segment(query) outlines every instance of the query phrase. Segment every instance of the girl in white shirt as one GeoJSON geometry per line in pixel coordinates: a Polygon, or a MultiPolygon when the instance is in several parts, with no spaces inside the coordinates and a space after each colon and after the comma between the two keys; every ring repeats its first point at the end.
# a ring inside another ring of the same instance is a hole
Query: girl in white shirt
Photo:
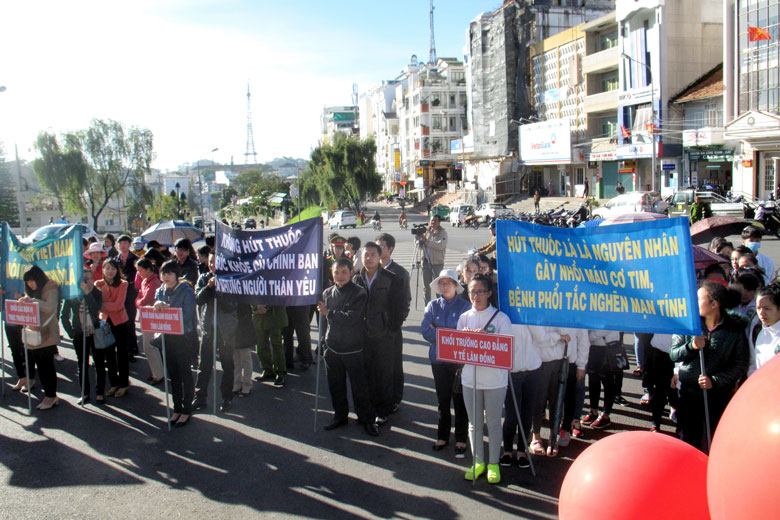
{"type": "MultiPolygon", "coordinates": [[[[477,478],[487,470],[487,481],[494,484],[500,482],[499,460],[501,451],[502,431],[501,418],[508,378],[508,370],[467,364],[463,369],[461,376],[464,400],[469,417],[469,434],[475,465],[466,472],[465,479],[472,480],[477,478]],[[484,453],[484,443],[482,439],[483,416],[487,424],[489,444],[489,456],[486,467],[484,453]],[[480,433],[477,439],[476,432],[480,433]]],[[[473,308],[461,315],[458,321],[458,329],[462,330],[509,335],[513,333],[511,323],[507,316],[489,304],[493,286],[489,277],[479,274],[474,277],[469,284],[469,296],[473,308]]]]}
{"type": "Polygon", "coordinates": [[[758,290],[757,295],[756,312],[762,324],[762,328],[757,337],[751,355],[751,360],[748,370],[749,376],[766,363],[780,351],[780,289],[777,285],[771,284],[758,290]]]}

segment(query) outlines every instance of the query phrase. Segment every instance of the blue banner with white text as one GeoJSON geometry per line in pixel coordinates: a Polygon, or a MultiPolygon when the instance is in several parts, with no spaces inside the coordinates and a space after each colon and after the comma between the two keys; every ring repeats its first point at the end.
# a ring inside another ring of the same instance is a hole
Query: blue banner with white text
{"type": "Polygon", "coordinates": [[[11,231],[8,225],[5,221],[2,225],[2,240],[0,248],[0,282],[8,298],[13,298],[16,292],[24,294],[23,274],[34,264],[44,271],[48,278],[56,282],[60,287],[60,298],[67,299],[81,297],[82,293],[79,284],[82,278],[83,264],[82,231],[80,226],[73,226],[60,233],[31,244],[22,243],[11,231]]]}
{"type": "Polygon", "coordinates": [[[231,296],[241,303],[264,305],[300,306],[315,304],[322,293],[320,270],[322,263],[322,220],[317,217],[283,227],[265,230],[242,231],[218,222],[216,230],[216,289],[218,293],[231,296]]]}
{"type": "Polygon", "coordinates": [[[689,227],[687,218],[673,218],[586,228],[558,228],[511,220],[497,220],[496,243],[499,306],[510,318],[512,323],[634,332],[699,335],[701,330],[696,291],[697,287],[689,227]]]}

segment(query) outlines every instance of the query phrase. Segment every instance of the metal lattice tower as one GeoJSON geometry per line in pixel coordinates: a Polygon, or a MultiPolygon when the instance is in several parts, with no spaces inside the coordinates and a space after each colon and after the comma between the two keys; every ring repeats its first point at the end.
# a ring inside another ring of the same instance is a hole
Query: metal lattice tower
{"type": "Polygon", "coordinates": [[[257,155],[255,148],[253,134],[251,110],[251,96],[249,82],[247,85],[247,139],[245,157],[245,164],[257,164],[257,155]],[[251,162],[249,161],[251,156],[251,162]]]}
{"type": "Polygon", "coordinates": [[[430,40],[429,63],[433,66],[435,66],[437,59],[435,46],[434,27],[434,9],[433,0],[430,0],[430,40]]]}

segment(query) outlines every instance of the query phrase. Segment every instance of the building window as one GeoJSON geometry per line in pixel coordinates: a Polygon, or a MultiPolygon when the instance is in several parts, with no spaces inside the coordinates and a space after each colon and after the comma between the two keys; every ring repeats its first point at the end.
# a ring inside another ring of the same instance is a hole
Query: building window
{"type": "Polygon", "coordinates": [[[584,168],[579,167],[581,168],[576,168],[576,184],[580,185],[584,184],[584,168]]]}
{"type": "Polygon", "coordinates": [[[432,106],[437,107],[441,105],[441,94],[437,92],[433,92],[431,98],[432,96],[432,106]]]}
{"type": "Polygon", "coordinates": [[[617,137],[617,130],[618,126],[616,121],[607,120],[602,122],[601,131],[603,137],[608,137],[612,138],[617,137]]]}
{"type": "Polygon", "coordinates": [[[433,116],[432,117],[432,128],[436,130],[441,130],[442,125],[441,116],[435,115],[433,116]]]}
{"type": "Polygon", "coordinates": [[[617,71],[605,74],[601,76],[601,92],[607,92],[617,90],[619,87],[619,79],[617,71]]]}
{"type": "Polygon", "coordinates": [[[465,72],[459,71],[455,71],[451,73],[451,81],[455,83],[462,84],[466,83],[465,82],[465,72]]]}
{"type": "Polygon", "coordinates": [[[458,131],[457,122],[457,117],[453,116],[449,116],[449,123],[448,130],[452,132],[458,131]]]}
{"type": "Polygon", "coordinates": [[[780,100],[777,93],[780,50],[778,42],[780,35],[780,0],[764,0],[760,2],[755,0],[739,0],[737,3],[739,7],[737,27],[738,25],[739,109],[740,113],[757,110],[780,113],[780,100]],[[759,27],[768,31],[771,39],[749,42],[748,27],[759,27]]]}
{"type": "Polygon", "coordinates": [[[609,49],[617,46],[618,41],[618,37],[617,30],[607,33],[603,33],[599,35],[599,49],[600,51],[609,49]]]}
{"type": "Polygon", "coordinates": [[[459,96],[459,106],[462,107],[466,107],[467,103],[467,94],[465,93],[460,93],[459,96]]]}
{"type": "Polygon", "coordinates": [[[450,93],[449,96],[449,107],[452,108],[457,108],[456,95],[455,93],[450,93]]]}

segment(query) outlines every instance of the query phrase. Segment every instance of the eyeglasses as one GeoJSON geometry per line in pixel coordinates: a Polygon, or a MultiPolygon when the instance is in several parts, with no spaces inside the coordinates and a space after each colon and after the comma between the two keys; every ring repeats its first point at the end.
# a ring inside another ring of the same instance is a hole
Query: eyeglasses
{"type": "Polygon", "coordinates": [[[472,291],[471,290],[470,295],[479,296],[485,295],[491,291],[483,290],[475,290],[477,291],[472,291]]]}

